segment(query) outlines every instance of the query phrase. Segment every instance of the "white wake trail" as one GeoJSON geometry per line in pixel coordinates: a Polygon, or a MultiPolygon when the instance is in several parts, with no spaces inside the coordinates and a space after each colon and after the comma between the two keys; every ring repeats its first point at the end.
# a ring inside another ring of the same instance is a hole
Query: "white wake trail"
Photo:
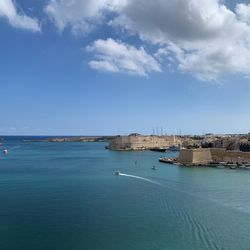
{"type": "Polygon", "coordinates": [[[9,150],[13,150],[18,149],[22,146],[19,145],[10,147],[6,146],[3,144],[0,146],[0,149],[4,149],[7,148],[9,150]]]}
{"type": "Polygon", "coordinates": [[[156,182],[146,178],[138,176],[125,174],[124,173],[120,173],[119,176],[123,176],[133,178],[139,179],[150,183],[155,184],[159,186],[164,186],[162,185],[158,182],[156,182]]]}

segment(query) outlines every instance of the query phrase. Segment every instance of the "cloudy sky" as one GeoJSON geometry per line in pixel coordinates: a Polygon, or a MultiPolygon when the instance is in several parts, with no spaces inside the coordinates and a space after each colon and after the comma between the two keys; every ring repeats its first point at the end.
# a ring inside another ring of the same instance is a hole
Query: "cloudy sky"
{"type": "Polygon", "coordinates": [[[218,133],[242,133],[250,131],[250,1],[223,0],[94,0],[0,0],[0,94],[1,113],[0,120],[0,134],[65,134],[69,135],[86,134],[124,134],[132,132],[149,133],[153,131],[168,133],[191,133],[199,134],[211,132],[218,133]]]}

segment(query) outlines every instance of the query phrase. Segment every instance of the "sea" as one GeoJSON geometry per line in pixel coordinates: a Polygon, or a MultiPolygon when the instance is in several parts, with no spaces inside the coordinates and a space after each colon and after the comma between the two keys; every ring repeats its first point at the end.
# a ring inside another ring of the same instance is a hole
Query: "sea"
{"type": "Polygon", "coordinates": [[[119,152],[106,150],[104,142],[85,143],[79,142],[53,143],[31,141],[42,137],[2,137],[0,150],[7,148],[10,154],[5,155],[0,152],[0,250],[164,250],[168,249],[179,250],[230,249],[235,250],[250,249],[250,170],[240,170],[207,168],[203,167],[195,168],[185,168],[158,162],[159,157],[164,156],[175,157],[177,152],[162,153],[149,151],[129,152],[119,152]],[[114,174],[116,170],[120,170],[123,175],[118,176],[114,174]],[[154,165],[158,170],[153,170],[154,165]]]}

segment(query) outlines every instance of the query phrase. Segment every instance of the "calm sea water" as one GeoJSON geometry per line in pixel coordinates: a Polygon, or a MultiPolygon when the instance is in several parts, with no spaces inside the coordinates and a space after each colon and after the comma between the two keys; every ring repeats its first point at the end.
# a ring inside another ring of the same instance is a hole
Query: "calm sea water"
{"type": "Polygon", "coordinates": [[[198,168],[184,168],[158,163],[158,158],[164,154],[147,151],[143,152],[113,152],[104,149],[106,143],[52,143],[28,142],[21,138],[5,138],[0,148],[9,147],[9,155],[5,156],[0,153],[0,250],[129,250],[201,249],[250,249],[250,171],[198,168]],[[115,176],[113,172],[117,169],[130,176],[115,176]],[[150,170],[153,165],[157,166],[157,171],[150,170]]]}

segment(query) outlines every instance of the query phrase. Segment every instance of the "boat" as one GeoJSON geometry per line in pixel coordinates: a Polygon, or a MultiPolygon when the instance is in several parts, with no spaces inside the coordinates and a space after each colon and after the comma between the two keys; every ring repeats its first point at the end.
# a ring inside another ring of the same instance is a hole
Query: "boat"
{"type": "Polygon", "coordinates": [[[151,148],[150,151],[161,152],[166,152],[166,148],[160,148],[154,147],[156,148],[151,148]]]}
{"type": "Polygon", "coordinates": [[[115,175],[119,176],[120,174],[121,176],[121,173],[118,169],[116,172],[115,170],[115,175]]]}
{"type": "Polygon", "coordinates": [[[180,151],[180,147],[175,145],[170,146],[167,150],[170,151],[180,151]]]}
{"type": "Polygon", "coordinates": [[[220,169],[224,169],[226,167],[223,165],[217,165],[216,168],[220,169]]]}
{"type": "Polygon", "coordinates": [[[238,167],[241,169],[246,169],[246,166],[244,165],[239,165],[238,167]]]}
{"type": "Polygon", "coordinates": [[[155,170],[156,170],[158,169],[154,166],[150,169],[155,170]]]}
{"type": "Polygon", "coordinates": [[[235,164],[229,164],[227,165],[231,168],[229,169],[236,169],[237,167],[237,165],[235,164]]]}
{"type": "Polygon", "coordinates": [[[172,164],[177,163],[177,160],[175,158],[171,158],[164,157],[160,158],[159,157],[159,162],[172,164]]]}
{"type": "Polygon", "coordinates": [[[250,170],[250,164],[247,163],[247,164],[242,165],[242,169],[243,167],[244,165],[244,169],[249,170],[250,170]]]}
{"type": "MultiPolygon", "coordinates": [[[[221,162],[217,163],[214,164],[216,164],[216,168],[223,169],[225,168],[226,164],[226,162],[221,162]]],[[[210,163],[210,165],[211,165],[211,164],[210,163]]]]}
{"type": "Polygon", "coordinates": [[[224,166],[228,163],[222,161],[220,162],[219,163],[219,164],[224,166]]]}
{"type": "Polygon", "coordinates": [[[4,149],[3,152],[4,155],[7,155],[8,154],[8,150],[6,149],[4,149]]]}
{"type": "Polygon", "coordinates": [[[174,162],[173,165],[179,166],[183,165],[182,164],[178,162],[174,162]]]}

